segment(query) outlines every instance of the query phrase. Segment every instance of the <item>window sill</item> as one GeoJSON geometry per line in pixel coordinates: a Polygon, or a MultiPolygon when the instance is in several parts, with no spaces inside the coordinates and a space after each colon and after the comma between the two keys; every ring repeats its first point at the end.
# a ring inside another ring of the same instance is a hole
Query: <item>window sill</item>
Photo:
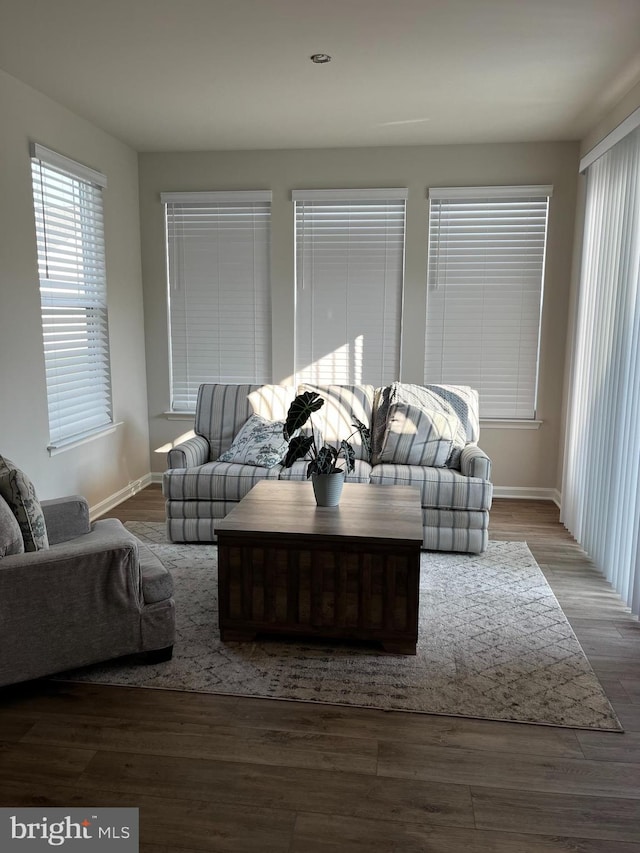
{"type": "Polygon", "coordinates": [[[186,421],[193,421],[195,417],[195,412],[166,411],[163,414],[164,417],[169,420],[186,421]]]}
{"type": "Polygon", "coordinates": [[[99,438],[106,436],[115,432],[117,428],[123,424],[123,422],[116,422],[107,426],[86,434],[80,437],[58,445],[49,445],[47,449],[51,457],[73,449],[99,438]]]}
{"type": "Polygon", "coordinates": [[[480,418],[480,425],[481,429],[511,429],[538,430],[543,423],[543,420],[533,419],[484,419],[480,418]]]}

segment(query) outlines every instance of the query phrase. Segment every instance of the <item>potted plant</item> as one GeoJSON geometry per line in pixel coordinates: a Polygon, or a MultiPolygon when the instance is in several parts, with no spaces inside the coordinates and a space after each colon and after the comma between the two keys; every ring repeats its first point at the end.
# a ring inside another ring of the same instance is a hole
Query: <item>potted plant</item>
{"type": "Polygon", "coordinates": [[[355,417],[353,422],[354,432],[337,446],[324,443],[318,448],[313,428],[310,435],[300,435],[299,431],[307,422],[313,413],[319,410],[324,404],[324,400],[316,391],[307,391],[296,396],[289,408],[283,432],[285,438],[289,443],[288,452],[282,464],[287,468],[300,459],[308,459],[307,478],[311,478],[317,503],[321,506],[336,506],[339,502],[346,473],[352,472],[355,467],[355,452],[349,441],[355,433],[359,433],[366,448],[370,449],[370,430],[355,417]],[[341,458],[344,462],[344,467],[338,467],[341,458]]]}

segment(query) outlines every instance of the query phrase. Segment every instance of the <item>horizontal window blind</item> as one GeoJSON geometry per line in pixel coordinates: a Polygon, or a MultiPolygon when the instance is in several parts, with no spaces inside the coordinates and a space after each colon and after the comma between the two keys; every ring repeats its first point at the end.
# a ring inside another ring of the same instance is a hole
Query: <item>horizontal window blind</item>
{"type": "Polygon", "coordinates": [[[548,209],[551,186],[514,187],[443,188],[430,190],[428,287],[425,359],[425,381],[470,385],[479,391],[481,417],[501,419],[530,419],[535,418],[540,330],[548,209]]]}
{"type": "Polygon", "coordinates": [[[296,231],[296,376],[298,381],[319,384],[349,384],[362,382],[380,385],[399,379],[404,256],[406,189],[381,190],[294,191],[296,231]]]}
{"type": "Polygon", "coordinates": [[[104,176],[34,143],[31,147],[32,175],[50,434],[50,450],[78,440],[113,423],[111,390],[102,189],[107,184],[104,176]]]}
{"type": "Polygon", "coordinates": [[[166,218],[171,366],[171,408],[175,411],[194,411],[199,385],[204,382],[263,383],[271,381],[270,236],[271,193],[259,191],[230,193],[164,193],[161,198],[166,205],[166,218]]]}

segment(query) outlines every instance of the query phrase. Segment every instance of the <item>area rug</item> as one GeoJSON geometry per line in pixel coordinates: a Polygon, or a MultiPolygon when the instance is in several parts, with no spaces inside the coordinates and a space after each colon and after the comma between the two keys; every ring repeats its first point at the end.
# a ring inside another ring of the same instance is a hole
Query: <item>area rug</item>
{"type": "Polygon", "coordinates": [[[266,639],[249,643],[221,643],[217,625],[217,546],[168,544],[163,523],[131,522],[126,526],[156,553],[174,576],[177,628],[173,660],[155,666],[118,662],[86,668],[61,676],[68,680],[311,702],[603,730],[621,730],[621,726],[574,633],[526,543],[492,541],[483,555],[422,552],[419,639],[416,657],[388,654],[375,647],[316,641],[303,642],[266,639]]]}

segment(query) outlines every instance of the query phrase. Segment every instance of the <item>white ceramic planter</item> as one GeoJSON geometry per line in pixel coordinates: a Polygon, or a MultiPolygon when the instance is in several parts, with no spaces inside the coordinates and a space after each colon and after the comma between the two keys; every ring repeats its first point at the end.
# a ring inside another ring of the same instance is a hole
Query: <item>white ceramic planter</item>
{"type": "Polygon", "coordinates": [[[340,472],[327,474],[312,474],[312,482],[317,505],[326,507],[337,506],[339,503],[344,483],[344,472],[340,472]]]}

